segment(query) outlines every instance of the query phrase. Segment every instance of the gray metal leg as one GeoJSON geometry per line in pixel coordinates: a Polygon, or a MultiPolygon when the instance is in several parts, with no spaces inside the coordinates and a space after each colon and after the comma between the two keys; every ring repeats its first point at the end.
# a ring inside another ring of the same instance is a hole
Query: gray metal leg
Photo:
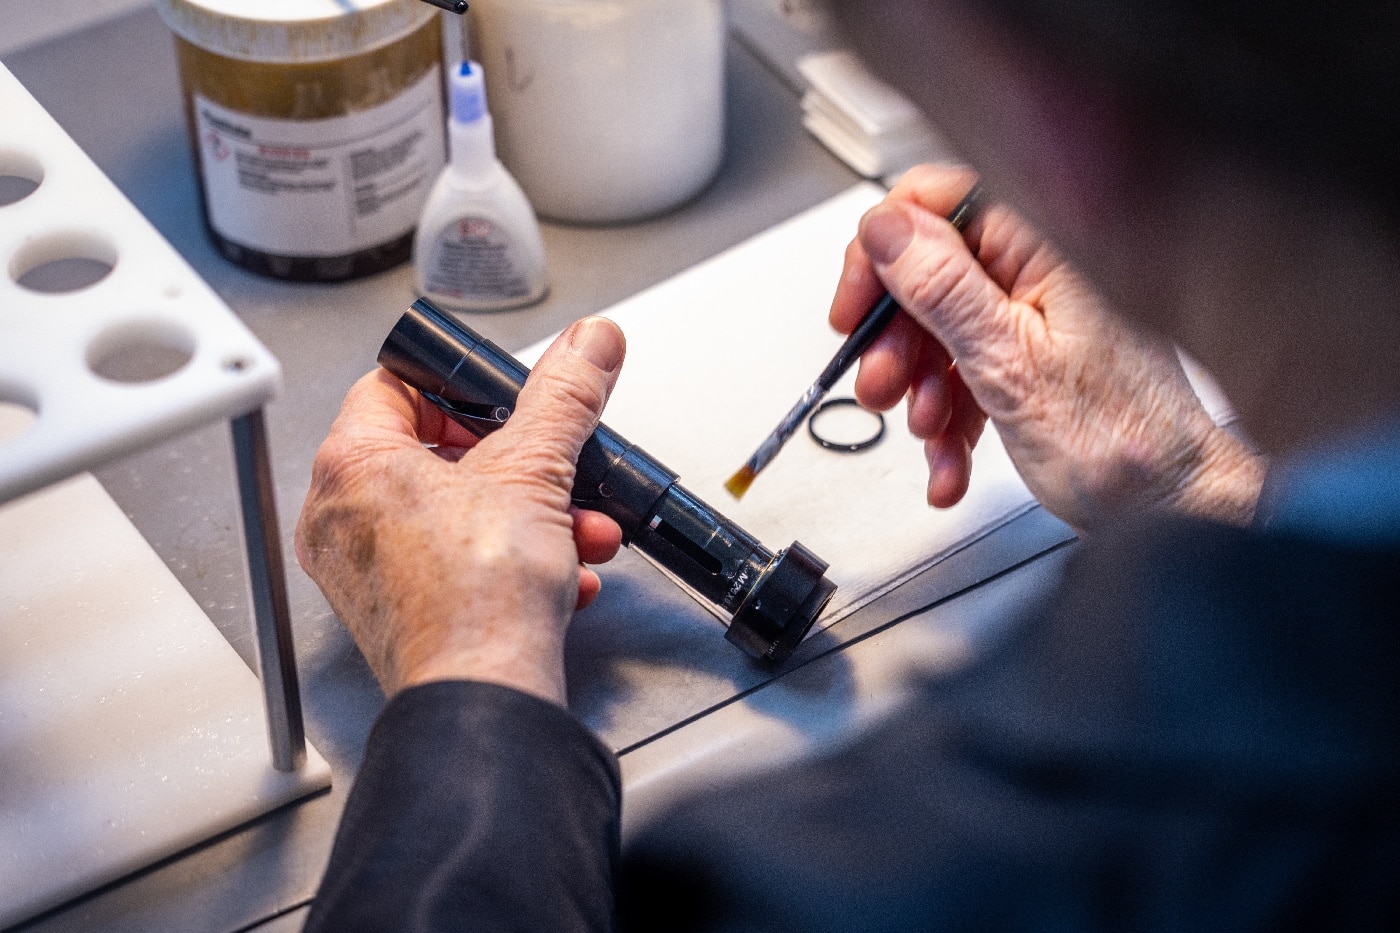
{"type": "Polygon", "coordinates": [[[231,422],[250,579],[261,680],[263,686],[273,763],[276,770],[295,771],[306,761],[305,737],[294,652],[289,605],[277,517],[270,454],[263,412],[260,408],[231,422]]]}

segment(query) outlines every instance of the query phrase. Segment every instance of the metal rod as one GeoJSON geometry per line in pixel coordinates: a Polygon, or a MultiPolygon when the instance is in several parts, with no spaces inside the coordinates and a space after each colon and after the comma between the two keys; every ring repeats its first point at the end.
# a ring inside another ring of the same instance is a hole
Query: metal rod
{"type": "Polygon", "coordinates": [[[273,764],[278,771],[297,771],[306,761],[306,749],[285,574],[278,526],[270,454],[262,408],[231,421],[254,616],[260,675],[263,687],[273,764]]]}

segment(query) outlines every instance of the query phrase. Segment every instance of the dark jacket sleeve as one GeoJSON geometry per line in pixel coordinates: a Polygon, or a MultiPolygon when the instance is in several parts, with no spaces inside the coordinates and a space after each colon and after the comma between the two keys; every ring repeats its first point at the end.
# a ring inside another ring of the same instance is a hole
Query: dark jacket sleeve
{"type": "Polygon", "coordinates": [[[340,827],[329,864],[305,930],[311,932],[391,931],[606,930],[613,926],[612,882],[618,849],[620,786],[615,758],[568,712],[534,697],[501,686],[474,682],[443,682],[412,688],[393,698],[377,721],[340,827]]]}
{"type": "Polygon", "coordinates": [[[771,774],[758,774],[683,803],[630,838],[619,874],[619,921],[623,930],[872,933],[903,931],[1165,931],[1390,930],[1400,915],[1400,624],[1400,553],[1344,550],[1192,523],[1127,529],[1083,547],[1065,585],[1046,609],[963,673],[929,683],[910,707],[838,751],[771,774]]]}

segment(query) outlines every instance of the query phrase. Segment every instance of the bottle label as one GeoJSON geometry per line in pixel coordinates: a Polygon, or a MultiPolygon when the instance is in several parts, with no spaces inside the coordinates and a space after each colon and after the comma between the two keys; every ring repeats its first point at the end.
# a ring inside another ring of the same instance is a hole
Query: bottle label
{"type": "Polygon", "coordinates": [[[200,164],[209,221],[216,232],[230,241],[268,253],[291,256],[344,256],[392,241],[412,231],[432,183],[446,162],[446,147],[440,69],[435,65],[423,78],[388,103],[347,115],[313,120],[278,119],[249,116],[195,95],[194,106],[201,155],[200,164]]]}
{"type": "Polygon", "coordinates": [[[488,301],[528,297],[532,288],[527,271],[518,269],[514,259],[513,244],[508,233],[489,219],[467,216],[443,227],[434,239],[424,273],[424,285],[428,293],[465,301],[488,301]]]}

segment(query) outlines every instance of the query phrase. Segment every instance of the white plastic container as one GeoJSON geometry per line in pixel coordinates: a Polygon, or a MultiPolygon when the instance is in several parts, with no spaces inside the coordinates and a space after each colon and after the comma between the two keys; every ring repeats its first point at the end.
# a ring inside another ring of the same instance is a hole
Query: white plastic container
{"type": "Polygon", "coordinates": [[[519,184],[496,157],[492,121],[486,105],[486,91],[480,64],[467,61],[450,77],[449,160],[428,196],[414,241],[414,261],[419,293],[442,306],[457,311],[488,311],[512,308],[538,301],[548,289],[543,241],[535,214],[519,184]]]}
{"type": "Polygon", "coordinates": [[[723,157],[725,27],[721,0],[472,0],[469,27],[473,55],[484,64],[498,129],[501,159],[520,182],[540,216],[571,222],[606,223],[637,220],[669,210],[696,196],[716,174],[723,157]]]}

